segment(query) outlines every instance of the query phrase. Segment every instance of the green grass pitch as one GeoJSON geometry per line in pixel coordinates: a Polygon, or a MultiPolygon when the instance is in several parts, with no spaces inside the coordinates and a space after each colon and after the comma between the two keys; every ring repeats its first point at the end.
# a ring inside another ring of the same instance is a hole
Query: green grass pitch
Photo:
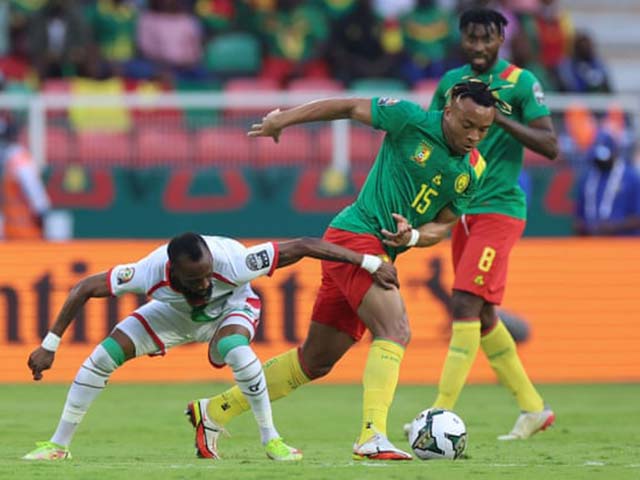
{"type": "MultiPolygon", "coordinates": [[[[306,479],[356,480],[363,479],[407,480],[418,479],[540,479],[549,480],[640,478],[640,410],[638,404],[640,385],[543,385],[540,390],[557,413],[557,423],[553,428],[524,442],[500,443],[494,437],[509,430],[518,413],[515,403],[501,387],[493,385],[466,386],[456,411],[466,422],[469,438],[466,458],[458,461],[358,462],[351,460],[351,446],[359,430],[361,386],[309,385],[273,405],[278,428],[288,442],[304,450],[305,458],[300,464],[278,464],[267,459],[258,441],[257,429],[250,414],[243,415],[228,425],[231,437],[222,439],[220,449],[223,459],[219,461],[200,460],[194,457],[192,428],[182,413],[188,400],[219,392],[225,387],[220,384],[139,385],[111,384],[94,404],[80,428],[72,445],[73,461],[57,463],[33,463],[20,460],[20,456],[33,448],[35,441],[48,439],[57,422],[67,389],[66,385],[31,384],[27,385],[2,385],[0,399],[0,479],[155,479],[306,479]]],[[[436,393],[433,386],[400,386],[389,419],[389,437],[398,445],[408,448],[401,431],[403,423],[428,405],[436,393]]]]}

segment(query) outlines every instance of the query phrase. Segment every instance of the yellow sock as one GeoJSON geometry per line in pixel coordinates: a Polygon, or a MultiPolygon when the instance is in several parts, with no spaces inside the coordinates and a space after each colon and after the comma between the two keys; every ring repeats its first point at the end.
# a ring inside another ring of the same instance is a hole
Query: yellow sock
{"type": "MultiPolygon", "coordinates": [[[[281,355],[268,360],[263,366],[270,398],[272,402],[287,395],[300,386],[310,381],[301,368],[298,358],[298,349],[294,348],[281,355]]],[[[222,426],[233,418],[250,409],[250,405],[238,387],[234,386],[226,391],[210,399],[207,412],[209,416],[222,426]]]]}
{"type": "Polygon", "coordinates": [[[481,342],[482,348],[501,383],[511,391],[515,397],[521,410],[535,412],[543,411],[544,405],[543,400],[531,382],[518,356],[515,343],[502,321],[498,320],[497,324],[489,333],[482,337],[481,342]]]}
{"type": "Polygon", "coordinates": [[[369,351],[363,378],[363,423],[358,443],[363,443],[376,433],[387,434],[387,418],[389,409],[393,399],[398,381],[400,366],[404,353],[404,347],[391,341],[383,339],[375,339],[372,343],[369,351]]]}
{"type": "Polygon", "coordinates": [[[441,373],[438,390],[438,395],[433,405],[435,407],[453,410],[475,359],[480,343],[480,320],[472,321],[453,321],[452,334],[447,355],[441,373]]]}

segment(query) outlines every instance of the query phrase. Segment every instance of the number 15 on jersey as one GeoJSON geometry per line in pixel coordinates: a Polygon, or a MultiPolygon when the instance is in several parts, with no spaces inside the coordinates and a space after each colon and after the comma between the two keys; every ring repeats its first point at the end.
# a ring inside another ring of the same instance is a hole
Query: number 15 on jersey
{"type": "Polygon", "coordinates": [[[431,197],[438,196],[438,191],[430,187],[426,184],[422,184],[420,189],[418,193],[411,204],[411,207],[415,209],[419,214],[424,214],[428,209],[431,204],[431,197]]]}

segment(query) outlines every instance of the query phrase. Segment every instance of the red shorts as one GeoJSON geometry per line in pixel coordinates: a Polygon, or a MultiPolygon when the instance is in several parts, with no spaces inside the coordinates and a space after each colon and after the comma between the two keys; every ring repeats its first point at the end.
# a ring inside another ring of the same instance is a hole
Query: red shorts
{"type": "Polygon", "coordinates": [[[508,261],[511,250],[524,231],[526,221],[501,214],[470,214],[462,217],[455,227],[452,234],[452,253],[455,276],[453,289],[469,292],[483,298],[487,302],[499,305],[502,301],[506,285],[508,261]]]}
{"type": "MultiPolygon", "coordinates": [[[[361,338],[366,330],[366,326],[357,315],[357,311],[364,296],[373,283],[372,276],[365,270],[353,264],[327,261],[321,261],[322,276],[321,285],[312,311],[312,321],[333,327],[338,330],[346,333],[357,341],[361,338]]],[[[371,234],[359,234],[329,227],[324,234],[323,239],[332,243],[348,248],[357,252],[383,256],[387,255],[380,240],[371,234]]]]}

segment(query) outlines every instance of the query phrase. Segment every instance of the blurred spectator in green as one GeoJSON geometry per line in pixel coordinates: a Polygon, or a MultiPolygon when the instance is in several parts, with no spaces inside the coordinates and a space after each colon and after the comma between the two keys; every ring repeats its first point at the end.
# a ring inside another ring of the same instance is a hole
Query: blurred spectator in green
{"type": "Polygon", "coordinates": [[[606,67],[597,55],[592,39],[586,32],[577,32],[575,38],[573,51],[573,55],[563,61],[558,68],[558,73],[561,89],[567,92],[592,93],[611,93],[608,73],[606,67]]]}
{"type": "Polygon", "coordinates": [[[456,23],[456,19],[450,11],[440,8],[435,0],[418,0],[416,9],[404,16],[401,21],[404,39],[404,46],[406,57],[402,68],[405,81],[412,84],[423,78],[439,78],[450,66],[447,62],[447,56],[449,51],[456,48],[458,43],[456,23]]]}
{"type": "Polygon", "coordinates": [[[100,57],[106,62],[110,71],[120,76],[126,76],[126,65],[136,57],[136,44],[135,40],[137,17],[137,9],[130,2],[123,0],[99,0],[89,5],[86,10],[86,14],[94,41],[96,42],[100,57]]]}
{"type": "Polygon", "coordinates": [[[260,76],[273,79],[283,86],[290,78],[302,77],[329,77],[329,71],[328,66],[324,58],[326,46],[329,34],[329,25],[324,11],[316,5],[302,0],[278,0],[276,10],[267,11],[259,17],[259,32],[266,46],[266,54],[260,76]]]}
{"type": "Polygon", "coordinates": [[[78,66],[84,62],[90,38],[88,25],[79,7],[72,0],[48,0],[44,6],[33,15],[29,22],[28,38],[30,58],[40,78],[71,76],[77,72],[78,66]]]}
{"type": "Polygon", "coordinates": [[[236,11],[233,0],[196,0],[194,6],[194,12],[200,20],[205,29],[208,37],[216,33],[229,30],[233,25],[235,17],[236,11]]]}
{"type": "Polygon", "coordinates": [[[355,79],[369,77],[392,77],[397,76],[400,63],[400,53],[390,54],[385,49],[383,44],[384,20],[375,15],[369,1],[357,1],[351,10],[334,19],[331,25],[331,31],[327,51],[327,55],[331,68],[332,76],[347,84],[355,79]]]}
{"type": "Polygon", "coordinates": [[[589,151],[586,158],[589,165],[585,175],[579,181],[577,190],[576,217],[573,230],[579,235],[622,236],[640,235],[640,176],[631,163],[620,155],[619,147],[613,136],[605,130],[600,130],[592,147],[589,151]]]}
{"type": "MultiPolygon", "coordinates": [[[[204,38],[202,29],[197,19],[188,9],[185,0],[148,0],[149,9],[141,13],[138,23],[137,38],[139,49],[144,59],[150,62],[151,72],[154,76],[170,82],[175,79],[184,80],[199,80],[204,79],[209,75],[201,63],[203,51],[203,44],[204,38]]],[[[147,75],[138,75],[142,77],[147,75]]]]}

